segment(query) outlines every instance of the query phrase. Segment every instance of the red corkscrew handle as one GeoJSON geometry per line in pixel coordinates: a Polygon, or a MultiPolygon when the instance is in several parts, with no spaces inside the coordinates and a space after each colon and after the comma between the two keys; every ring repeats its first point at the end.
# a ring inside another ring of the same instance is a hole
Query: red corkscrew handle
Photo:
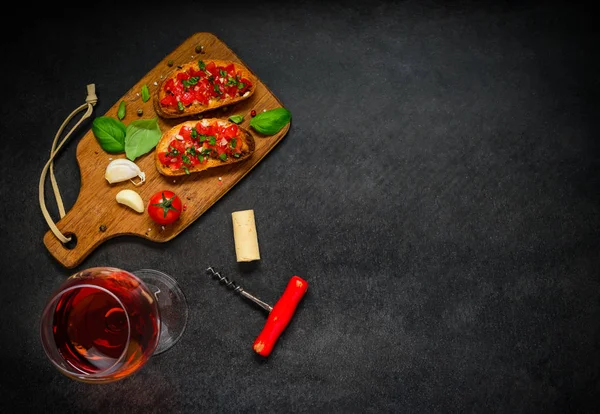
{"type": "Polygon", "coordinates": [[[304,295],[308,287],[308,282],[297,276],[293,276],[290,280],[282,296],[273,307],[261,332],[256,339],[253,346],[254,351],[259,354],[266,357],[270,354],[277,340],[289,323],[295,311],[298,304],[304,295]]]}

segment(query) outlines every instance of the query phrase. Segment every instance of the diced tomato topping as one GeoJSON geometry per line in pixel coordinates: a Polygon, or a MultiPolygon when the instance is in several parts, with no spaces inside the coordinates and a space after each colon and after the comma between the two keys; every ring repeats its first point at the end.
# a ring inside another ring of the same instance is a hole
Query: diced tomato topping
{"type": "Polygon", "coordinates": [[[186,125],[185,125],[183,126],[182,126],[179,132],[179,136],[180,134],[184,139],[185,140],[191,140],[191,134],[192,128],[186,125]]]}
{"type": "Polygon", "coordinates": [[[194,102],[194,95],[188,91],[186,92],[185,92],[181,95],[180,100],[185,106],[187,106],[194,102]]]}
{"type": "Polygon", "coordinates": [[[218,73],[218,70],[215,63],[211,61],[211,62],[208,63],[205,68],[207,72],[209,72],[212,76],[217,77],[218,73]]]}
{"type": "Polygon", "coordinates": [[[185,150],[185,146],[183,142],[179,140],[175,139],[172,139],[169,145],[169,149],[171,148],[175,149],[180,152],[178,153],[183,153],[185,150]]]}
{"type": "Polygon", "coordinates": [[[164,106],[176,106],[177,104],[177,100],[174,95],[170,94],[168,94],[163,98],[161,99],[160,103],[164,106]]]}
{"type": "Polygon", "coordinates": [[[238,132],[238,126],[235,124],[233,124],[229,126],[223,129],[223,135],[229,140],[234,137],[237,136],[238,132]]]}
{"type": "Polygon", "coordinates": [[[187,80],[191,77],[190,76],[187,72],[178,72],[176,76],[176,78],[178,81],[187,80]]]}
{"type": "Polygon", "coordinates": [[[198,70],[193,67],[192,66],[189,70],[188,68],[188,73],[190,76],[191,77],[197,77],[201,78],[206,77],[206,73],[203,71],[198,70]]]}
{"type": "Polygon", "coordinates": [[[168,165],[170,162],[170,157],[168,157],[166,152],[159,152],[158,155],[159,162],[163,165],[168,165]]]}
{"type": "Polygon", "coordinates": [[[230,63],[230,64],[226,66],[224,70],[232,77],[235,77],[235,67],[233,63],[230,63]]]}
{"type": "Polygon", "coordinates": [[[240,94],[242,94],[249,90],[252,86],[252,84],[248,79],[244,78],[243,78],[239,81],[245,85],[241,88],[238,87],[238,90],[240,94]]]}
{"type": "Polygon", "coordinates": [[[178,160],[172,160],[170,164],[169,163],[169,168],[172,170],[178,170],[182,167],[183,163],[180,159],[176,159],[178,160]]]}

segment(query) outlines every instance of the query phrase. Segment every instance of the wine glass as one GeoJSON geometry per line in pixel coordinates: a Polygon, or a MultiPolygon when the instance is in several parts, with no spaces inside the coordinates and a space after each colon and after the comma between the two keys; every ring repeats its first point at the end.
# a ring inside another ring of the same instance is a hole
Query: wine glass
{"type": "Polygon", "coordinates": [[[184,332],[187,322],[188,308],[185,296],[174,279],[165,273],[151,269],[143,269],[133,272],[111,267],[94,267],[75,273],[64,281],[50,297],[43,311],[40,326],[41,341],[45,352],[50,360],[60,372],[73,379],[89,383],[104,383],[119,380],[140,369],[151,356],[164,352],[175,344],[184,332]]]}

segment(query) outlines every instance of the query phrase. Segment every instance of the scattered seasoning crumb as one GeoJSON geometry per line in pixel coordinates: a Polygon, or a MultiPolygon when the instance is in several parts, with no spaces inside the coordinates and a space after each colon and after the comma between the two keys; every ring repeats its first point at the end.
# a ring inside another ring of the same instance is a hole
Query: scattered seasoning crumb
{"type": "Polygon", "coordinates": [[[191,197],[187,196],[186,198],[187,200],[191,200],[191,197]]]}
{"type": "Polygon", "coordinates": [[[136,93],[136,97],[137,95],[139,98],[140,94],[141,93],[136,93]]]}
{"type": "Polygon", "coordinates": [[[114,159],[111,157],[109,157],[109,161],[112,161],[114,159]]]}
{"type": "Polygon", "coordinates": [[[263,108],[263,112],[266,112],[268,110],[264,109],[263,108]]]}
{"type": "Polygon", "coordinates": [[[182,207],[183,211],[186,211],[187,209],[187,204],[184,204],[182,207]]]}
{"type": "Polygon", "coordinates": [[[151,228],[147,228],[149,229],[146,231],[151,232],[151,228]]]}
{"type": "Polygon", "coordinates": [[[256,111],[254,110],[251,111],[251,116],[254,117],[256,116],[256,111]]]}
{"type": "Polygon", "coordinates": [[[195,48],[195,52],[198,53],[203,53],[204,48],[205,47],[201,45],[197,45],[195,48]]]}
{"type": "Polygon", "coordinates": [[[228,109],[225,105],[223,108],[222,106],[222,110],[225,111],[228,109]]]}
{"type": "Polygon", "coordinates": [[[191,55],[192,60],[194,57],[194,55],[191,55]]]}
{"type": "Polygon", "coordinates": [[[137,110],[137,115],[139,116],[143,115],[143,110],[144,109],[140,108],[138,109],[137,110]]]}
{"type": "Polygon", "coordinates": [[[173,183],[176,183],[176,180],[173,180],[173,183]]]}
{"type": "Polygon", "coordinates": [[[102,224],[101,226],[100,224],[99,231],[104,232],[107,230],[107,226],[104,224],[102,224]]]}
{"type": "Polygon", "coordinates": [[[94,151],[94,152],[97,156],[98,152],[98,151],[94,151]]]}
{"type": "Polygon", "coordinates": [[[222,181],[222,177],[219,177],[218,180],[221,181],[222,181]]]}
{"type": "Polygon", "coordinates": [[[163,224],[161,227],[161,231],[164,231],[165,230],[165,226],[163,224]]]}
{"type": "Polygon", "coordinates": [[[167,62],[168,66],[173,66],[174,63],[173,60],[170,60],[167,62]]]}
{"type": "Polygon", "coordinates": [[[153,84],[156,86],[159,84],[155,81],[153,84]]]}

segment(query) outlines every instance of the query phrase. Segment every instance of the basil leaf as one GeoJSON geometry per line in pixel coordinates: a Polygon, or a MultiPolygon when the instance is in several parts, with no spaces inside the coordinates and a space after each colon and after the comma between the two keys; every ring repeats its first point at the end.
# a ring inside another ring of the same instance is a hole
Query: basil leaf
{"type": "Polygon", "coordinates": [[[111,153],[120,153],[124,151],[124,147],[126,132],[126,126],[120,121],[114,118],[106,116],[102,116],[94,119],[92,126],[92,130],[99,144],[104,151],[111,153]]]}
{"type": "Polygon", "coordinates": [[[229,117],[229,119],[230,121],[236,124],[240,124],[243,120],[245,118],[241,115],[233,115],[229,117]]]}
{"type": "Polygon", "coordinates": [[[117,115],[120,120],[121,120],[125,117],[126,111],[126,103],[125,101],[121,101],[118,110],[117,115]]]}
{"type": "Polygon", "coordinates": [[[156,146],[162,135],[156,118],[152,119],[134,120],[126,127],[125,147],[125,151],[127,158],[133,161],[138,157],[151,151],[156,146]]]}
{"type": "Polygon", "coordinates": [[[205,67],[205,63],[201,60],[198,61],[199,69],[202,71],[204,71],[206,66],[205,67]]]}
{"type": "Polygon", "coordinates": [[[143,102],[147,102],[150,98],[150,93],[147,84],[144,84],[142,87],[141,91],[142,97],[143,102]]]}
{"type": "Polygon", "coordinates": [[[221,153],[223,154],[220,154],[219,158],[223,161],[226,161],[227,159],[227,154],[225,153],[221,153]]]}
{"type": "Polygon", "coordinates": [[[291,112],[285,108],[281,107],[275,109],[260,113],[250,120],[250,126],[260,133],[266,135],[273,135],[280,131],[291,119],[291,112]]]}
{"type": "Polygon", "coordinates": [[[215,144],[216,146],[216,137],[214,136],[208,136],[209,142],[209,144],[214,146],[215,144]]]}

